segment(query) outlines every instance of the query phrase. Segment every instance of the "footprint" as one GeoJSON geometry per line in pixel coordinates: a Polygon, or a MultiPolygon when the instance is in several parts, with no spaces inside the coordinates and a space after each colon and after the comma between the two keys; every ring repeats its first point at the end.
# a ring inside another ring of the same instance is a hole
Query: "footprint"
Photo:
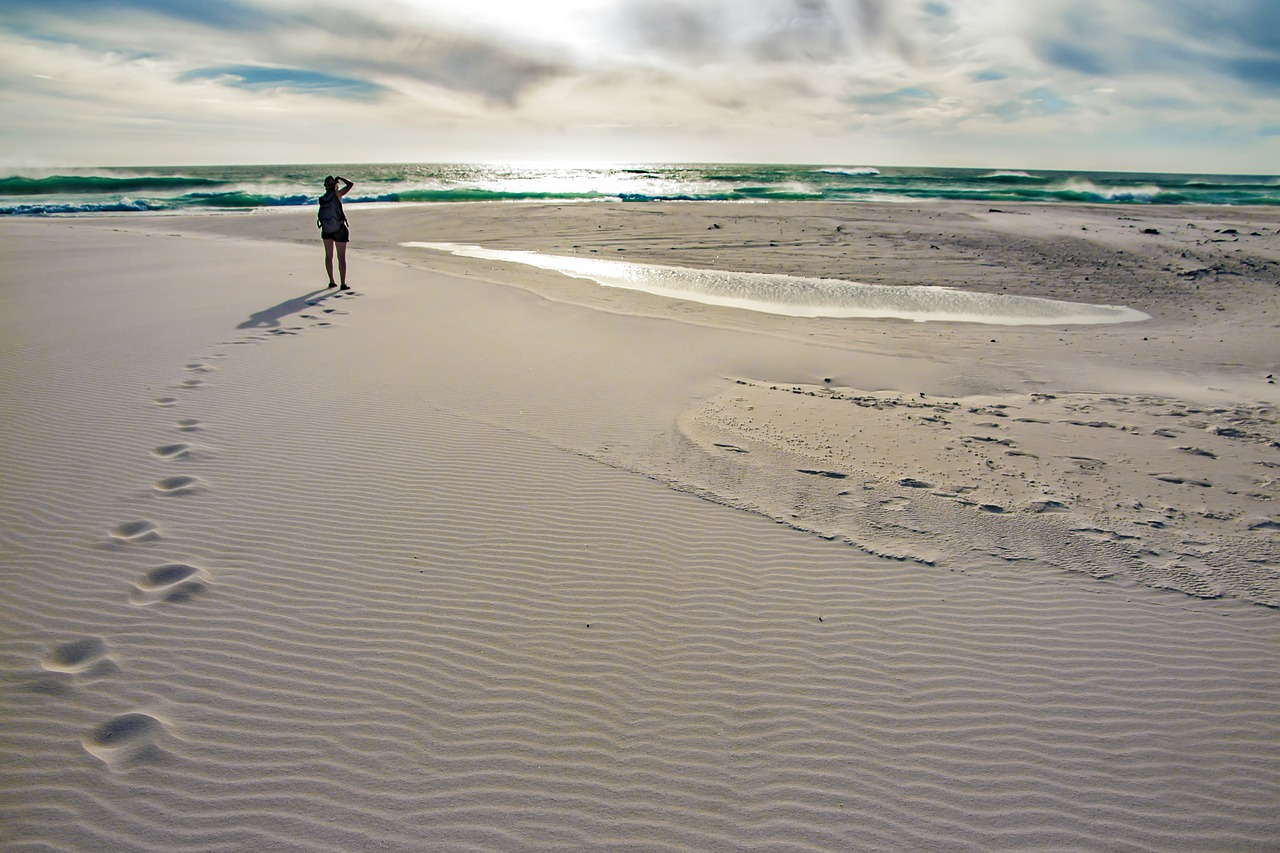
{"type": "Polygon", "coordinates": [[[190,432],[199,431],[202,427],[202,423],[198,419],[190,418],[184,418],[176,421],[176,426],[179,431],[190,432]]]}
{"type": "Polygon", "coordinates": [[[172,407],[178,404],[178,398],[170,396],[161,397],[155,398],[153,402],[157,405],[163,407],[172,407]]]}
{"type": "Polygon", "coordinates": [[[1000,514],[1006,511],[1003,506],[992,504],[981,504],[977,508],[983,512],[995,514],[1000,514]]]}
{"type": "Polygon", "coordinates": [[[1068,456],[1067,459],[1075,463],[1081,472],[1093,474],[1098,472],[1105,466],[1105,462],[1094,458],[1077,456],[1068,456]]]}
{"type": "Polygon", "coordinates": [[[1034,513],[1064,513],[1069,511],[1067,505],[1059,501],[1049,500],[1035,501],[1028,505],[1028,511],[1034,513]]]}
{"type": "Polygon", "coordinates": [[[798,473],[835,479],[844,479],[849,475],[839,472],[826,470],[806,469],[797,469],[798,473]]]}
{"type": "Polygon", "coordinates": [[[1165,482],[1177,485],[1190,485],[1205,488],[1211,488],[1213,483],[1201,479],[1172,474],[1152,474],[1156,479],[1165,482]]]}
{"type": "Polygon", "coordinates": [[[112,538],[120,542],[133,543],[155,540],[160,537],[159,528],[155,523],[143,520],[126,522],[115,526],[109,533],[112,538]]]}
{"type": "Polygon", "coordinates": [[[153,568],[143,575],[134,585],[134,589],[130,594],[130,602],[139,605],[149,605],[162,602],[177,603],[188,601],[207,591],[207,574],[199,568],[181,563],[172,563],[153,568]]]}
{"type": "Polygon", "coordinates": [[[88,752],[109,765],[148,757],[157,750],[156,742],[165,732],[165,726],[153,716],[139,712],[131,712],[114,717],[99,725],[83,736],[82,741],[84,747],[88,752]]]}
{"type": "Polygon", "coordinates": [[[909,488],[930,489],[934,488],[934,484],[908,477],[899,480],[897,484],[909,488]]]}
{"type": "Polygon", "coordinates": [[[184,369],[193,372],[207,373],[216,372],[217,368],[198,362],[185,364],[184,369]]]}
{"type": "Polygon", "coordinates": [[[190,445],[179,443],[177,444],[165,445],[154,448],[152,453],[159,458],[168,460],[185,458],[190,455],[190,445]]]}
{"type": "Polygon", "coordinates": [[[191,389],[199,388],[206,383],[203,379],[192,378],[181,381],[180,385],[182,388],[191,389]]]}
{"type": "Polygon", "coordinates": [[[204,485],[202,481],[195,477],[187,475],[178,475],[164,478],[155,483],[153,488],[158,493],[165,496],[173,496],[189,494],[199,489],[204,485]]]}
{"type": "Polygon", "coordinates": [[[82,673],[106,665],[110,667],[109,648],[101,638],[88,637],[61,644],[52,649],[40,659],[40,664],[49,671],[73,674],[82,673]]]}
{"type": "Polygon", "coordinates": [[[1110,531],[1094,528],[1080,528],[1070,531],[1085,538],[1105,542],[1117,542],[1138,540],[1140,537],[1125,535],[1110,531]]]}
{"type": "Polygon", "coordinates": [[[747,454],[749,452],[745,449],[735,445],[726,443],[715,443],[714,446],[718,448],[723,449],[730,452],[747,454]]]}
{"type": "Polygon", "coordinates": [[[880,501],[879,506],[883,509],[890,511],[901,511],[907,508],[910,502],[905,498],[899,497],[895,497],[880,501]]]}
{"type": "Polygon", "coordinates": [[[964,442],[975,441],[985,443],[991,443],[1002,446],[1011,447],[1016,445],[1011,439],[1005,438],[999,438],[988,436],[978,436],[966,436],[960,440],[964,442]]]}

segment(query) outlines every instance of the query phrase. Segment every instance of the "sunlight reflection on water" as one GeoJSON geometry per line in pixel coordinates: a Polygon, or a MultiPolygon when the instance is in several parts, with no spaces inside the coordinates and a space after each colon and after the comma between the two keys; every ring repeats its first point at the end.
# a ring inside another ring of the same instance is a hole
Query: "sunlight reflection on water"
{"type": "Polygon", "coordinates": [[[403,246],[443,251],[464,257],[523,264],[590,280],[605,286],[642,291],[661,296],[786,316],[845,318],[893,318],[924,322],[948,321],[1009,325],[1113,324],[1151,319],[1148,314],[1126,307],[1067,302],[1023,296],[980,293],[935,286],[872,285],[840,280],[688,268],[497,249],[451,243],[407,242],[403,246]]]}

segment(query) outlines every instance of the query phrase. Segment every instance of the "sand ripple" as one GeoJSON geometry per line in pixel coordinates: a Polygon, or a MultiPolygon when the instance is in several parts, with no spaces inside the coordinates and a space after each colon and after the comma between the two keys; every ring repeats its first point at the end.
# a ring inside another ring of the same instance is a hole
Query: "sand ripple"
{"type": "MultiPolygon", "coordinates": [[[[93,426],[39,415],[39,439],[67,455],[66,463],[3,462],[52,509],[39,513],[2,498],[0,700],[6,761],[0,763],[0,831],[6,845],[86,850],[749,850],[772,851],[1067,849],[1138,851],[1264,849],[1275,840],[1279,669],[1275,613],[1237,600],[1209,600],[1063,573],[1047,564],[1006,572],[888,560],[613,469],[519,431],[496,427],[344,368],[342,333],[305,327],[293,335],[193,352],[183,335],[164,353],[176,376],[231,349],[208,384],[174,391],[172,405],[155,407],[145,386],[122,396],[108,357],[74,389],[93,403],[93,426]],[[197,421],[214,454],[160,459],[152,450],[178,441],[175,413],[197,421]]],[[[247,245],[229,263],[255,270],[283,251],[247,245]]],[[[354,299],[344,323],[368,322],[366,303],[354,299]]]]}

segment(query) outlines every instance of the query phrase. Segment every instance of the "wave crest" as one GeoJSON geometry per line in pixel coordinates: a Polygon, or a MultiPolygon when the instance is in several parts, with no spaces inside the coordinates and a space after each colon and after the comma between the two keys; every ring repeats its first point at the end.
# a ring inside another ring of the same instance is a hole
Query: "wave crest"
{"type": "Polygon", "coordinates": [[[847,175],[852,176],[877,176],[882,173],[879,169],[872,167],[825,167],[818,170],[823,173],[847,175]]]}
{"type": "Polygon", "coordinates": [[[1061,193],[1078,195],[1083,200],[1125,201],[1134,202],[1153,202],[1166,195],[1165,190],[1159,186],[1154,184],[1107,187],[1100,186],[1087,179],[1078,177],[1067,180],[1060,190],[1061,193]]]}
{"type": "Polygon", "coordinates": [[[144,176],[55,175],[41,178],[14,176],[0,178],[0,195],[17,196],[32,195],[130,193],[201,188],[225,185],[223,180],[177,176],[144,176]]]}

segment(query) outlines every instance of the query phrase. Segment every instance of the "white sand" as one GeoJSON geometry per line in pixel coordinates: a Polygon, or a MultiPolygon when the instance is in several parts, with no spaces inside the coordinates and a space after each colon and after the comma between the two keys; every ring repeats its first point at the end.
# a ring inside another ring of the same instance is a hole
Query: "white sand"
{"type": "Polygon", "coordinates": [[[1275,843],[1280,797],[1280,624],[1269,604],[1280,600],[1276,492],[1276,244],[1276,213],[1171,210],[1144,236],[1113,209],[1059,208],[997,215],[950,206],[890,215],[870,206],[465,206],[353,212],[352,296],[315,291],[321,259],[305,214],[1,222],[0,363],[3,757],[0,767],[0,842],[10,849],[141,850],[911,849],[1266,850],[1275,843]],[[633,259],[765,271],[958,285],[965,263],[989,265],[972,287],[1136,307],[1156,317],[1147,324],[1062,330],[776,318],[610,290],[543,272],[399,248],[408,239],[581,253],[624,248],[633,259]],[[1239,243],[1181,243],[1192,220],[1201,239],[1248,222],[1239,243]]]}

